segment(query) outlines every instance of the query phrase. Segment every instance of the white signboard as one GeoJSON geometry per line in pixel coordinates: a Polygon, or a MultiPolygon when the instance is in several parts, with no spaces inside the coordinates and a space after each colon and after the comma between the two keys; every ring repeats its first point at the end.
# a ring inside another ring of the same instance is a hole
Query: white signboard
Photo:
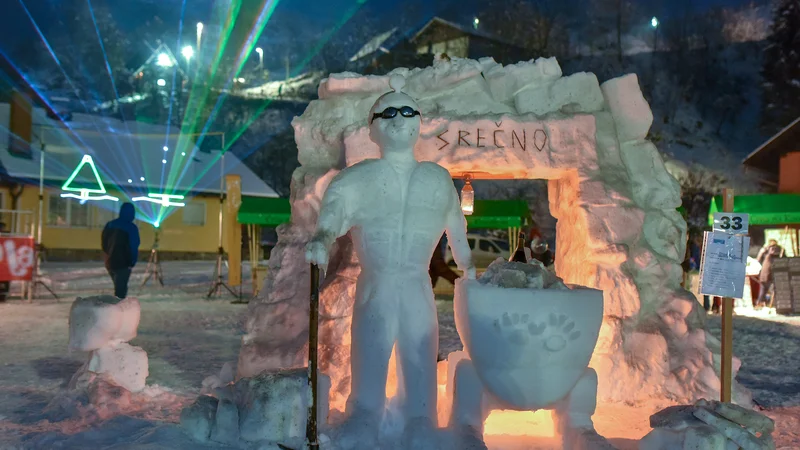
{"type": "Polygon", "coordinates": [[[713,218],[713,231],[717,231],[735,234],[747,234],[749,225],[749,214],[731,213],[726,213],[714,213],[713,218]]]}
{"type": "Polygon", "coordinates": [[[747,254],[750,244],[750,240],[748,236],[735,235],[724,232],[706,232],[700,271],[700,294],[741,299],[743,295],[746,270],[747,254]]]}

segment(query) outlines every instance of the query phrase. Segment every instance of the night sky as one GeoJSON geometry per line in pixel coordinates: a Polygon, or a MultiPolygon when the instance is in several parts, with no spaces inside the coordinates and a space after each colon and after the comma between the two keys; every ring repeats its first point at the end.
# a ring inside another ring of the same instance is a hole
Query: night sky
{"type": "MultiPolygon", "coordinates": [[[[375,0],[280,0],[272,20],[278,21],[285,17],[291,17],[294,23],[302,23],[302,28],[291,32],[286,38],[311,46],[318,37],[342,20],[344,12],[358,3],[363,3],[362,10],[387,30],[392,27],[392,20],[402,8],[410,6],[420,8],[428,18],[445,11],[455,13],[467,19],[480,10],[484,0],[405,0],[397,1],[375,0]]],[[[3,0],[3,9],[0,13],[0,50],[13,56],[26,49],[27,44],[39,40],[34,28],[20,3],[27,7],[39,28],[51,39],[56,39],[51,32],[59,19],[61,0],[3,0]]],[[[106,0],[105,2],[111,9],[113,17],[122,31],[130,33],[154,16],[158,16],[164,23],[174,27],[177,32],[184,3],[180,0],[106,0]]],[[[700,10],[715,6],[736,6],[747,3],[749,0],[634,0],[642,11],[651,10],[653,15],[664,17],[681,12],[687,3],[700,10]]],[[[213,23],[214,8],[226,8],[233,0],[185,0],[184,36],[190,34],[198,21],[213,23]]],[[[266,29],[257,45],[268,47],[277,36],[266,29]]],[[[574,11],[580,11],[588,0],[566,0],[555,4],[571,4],[574,11]]],[[[237,0],[260,4],[261,0],[237,0]]]]}

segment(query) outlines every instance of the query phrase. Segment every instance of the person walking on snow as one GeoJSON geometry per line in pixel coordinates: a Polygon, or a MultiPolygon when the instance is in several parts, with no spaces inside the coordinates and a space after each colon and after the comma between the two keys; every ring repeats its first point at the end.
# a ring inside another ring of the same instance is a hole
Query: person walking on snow
{"type": "Polygon", "coordinates": [[[112,280],[116,297],[123,299],[127,296],[128,283],[133,267],[137,264],[140,240],[138,227],[134,224],[135,212],[133,204],[125,202],[121,205],[119,217],[107,223],[102,233],[102,249],[105,255],[105,266],[112,280]]]}
{"type": "Polygon", "coordinates": [[[774,239],[770,239],[767,245],[761,248],[757,256],[758,262],[762,264],[762,267],[759,276],[759,282],[761,286],[757,304],[760,306],[766,304],[766,296],[773,284],[773,260],[782,256],[783,250],[774,239]]]}

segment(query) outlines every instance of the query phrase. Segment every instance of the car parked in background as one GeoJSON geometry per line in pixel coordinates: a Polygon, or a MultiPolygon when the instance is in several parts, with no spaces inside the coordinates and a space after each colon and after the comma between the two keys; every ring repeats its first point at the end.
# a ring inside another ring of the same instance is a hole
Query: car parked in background
{"type": "MultiPolygon", "coordinates": [[[[471,250],[473,262],[476,268],[485,268],[498,258],[503,258],[507,260],[510,258],[510,249],[507,241],[489,236],[473,234],[468,234],[467,239],[471,250]]],[[[454,266],[456,265],[453,259],[449,246],[448,246],[445,258],[449,265],[454,266]]]]}

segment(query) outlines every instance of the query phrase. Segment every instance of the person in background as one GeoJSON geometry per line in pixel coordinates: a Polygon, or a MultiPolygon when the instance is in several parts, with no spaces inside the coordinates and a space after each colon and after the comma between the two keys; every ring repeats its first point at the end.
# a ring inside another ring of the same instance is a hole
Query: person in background
{"type": "Polygon", "coordinates": [[[446,279],[450,284],[454,285],[456,280],[460,276],[448,266],[445,257],[447,246],[446,236],[444,234],[434,251],[430,262],[429,273],[432,285],[434,289],[438,281],[439,277],[446,279]]]}
{"type": "Polygon", "coordinates": [[[757,256],[757,260],[762,266],[759,275],[760,290],[757,305],[762,306],[766,304],[766,296],[772,287],[773,283],[773,272],[772,265],[774,259],[782,257],[783,249],[778,244],[775,239],[770,239],[767,244],[761,248],[757,256]]]}
{"type": "MultiPolygon", "coordinates": [[[[7,298],[10,291],[10,281],[2,281],[0,284],[0,302],[6,302],[7,298]]],[[[6,224],[0,221],[0,233],[8,233],[8,230],[6,228],[6,224]]]]}
{"type": "Polygon", "coordinates": [[[140,240],[138,227],[134,224],[135,212],[133,204],[125,202],[121,205],[119,217],[107,223],[102,233],[102,249],[105,255],[105,266],[113,282],[115,294],[118,298],[123,299],[127,296],[128,283],[133,267],[137,264],[140,240]]]}

